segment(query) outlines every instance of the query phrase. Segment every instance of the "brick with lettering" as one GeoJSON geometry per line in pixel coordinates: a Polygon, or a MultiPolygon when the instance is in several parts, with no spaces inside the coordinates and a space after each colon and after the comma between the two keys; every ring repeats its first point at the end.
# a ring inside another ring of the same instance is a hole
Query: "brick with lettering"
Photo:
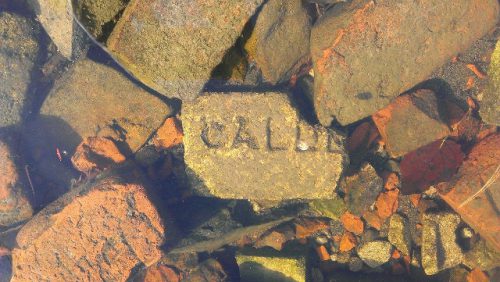
{"type": "Polygon", "coordinates": [[[343,136],[337,132],[320,126],[313,126],[300,119],[298,111],[293,107],[287,94],[281,93],[209,93],[183,106],[182,119],[185,136],[184,138],[186,171],[194,189],[204,195],[228,199],[270,200],[275,201],[294,199],[307,199],[332,198],[343,168],[347,162],[343,136]]]}

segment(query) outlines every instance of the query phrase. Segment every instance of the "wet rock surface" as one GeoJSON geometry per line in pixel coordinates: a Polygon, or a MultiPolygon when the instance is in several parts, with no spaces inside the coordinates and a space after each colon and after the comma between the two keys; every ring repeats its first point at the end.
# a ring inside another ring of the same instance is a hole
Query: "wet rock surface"
{"type": "Polygon", "coordinates": [[[226,94],[218,93],[201,97],[193,103],[184,105],[183,114],[184,141],[187,172],[197,190],[205,194],[222,198],[265,200],[306,199],[331,198],[345,161],[342,137],[337,133],[320,127],[313,127],[300,120],[297,112],[291,105],[286,94],[276,93],[236,93],[226,94]],[[263,189],[268,183],[273,183],[273,189],[263,189]]]}
{"type": "Polygon", "coordinates": [[[37,62],[40,49],[39,43],[40,29],[32,19],[28,19],[12,13],[0,11],[0,33],[2,37],[0,48],[0,79],[1,83],[0,92],[0,127],[4,127],[14,125],[20,123],[25,116],[25,112],[31,104],[33,98],[33,94],[29,87],[33,72],[37,62]]]}
{"type": "Polygon", "coordinates": [[[128,0],[81,0],[74,2],[74,10],[78,18],[92,35],[99,40],[105,40],[106,38],[112,30],[112,27],[116,24],[117,20],[127,5],[128,0]]]}
{"type": "Polygon", "coordinates": [[[209,80],[212,71],[221,61],[225,53],[235,42],[240,35],[245,25],[257,8],[264,1],[260,0],[214,1],[172,1],[166,2],[159,0],[134,0],[129,3],[116,27],[107,42],[107,46],[120,63],[146,85],[169,97],[176,97],[185,100],[193,100],[201,91],[205,83],[209,80]]]}
{"type": "Polygon", "coordinates": [[[388,237],[389,242],[392,244],[405,255],[411,254],[411,236],[410,232],[409,223],[407,219],[398,214],[394,214],[390,219],[388,237]]]}
{"type": "Polygon", "coordinates": [[[359,216],[371,206],[375,201],[378,195],[383,189],[383,181],[377,174],[374,168],[367,163],[359,172],[352,176],[347,177],[341,181],[340,188],[346,194],[345,199],[348,207],[350,211],[359,216]]]}
{"type": "Polygon", "coordinates": [[[380,266],[385,263],[388,262],[391,256],[392,246],[389,242],[381,241],[371,241],[373,242],[368,242],[360,246],[357,253],[364,263],[373,268],[380,266]]]}
{"type": "Polygon", "coordinates": [[[487,123],[494,124],[492,125],[500,126],[500,98],[498,93],[500,93],[500,83],[499,79],[500,75],[500,45],[498,42],[495,49],[491,57],[491,62],[488,70],[489,82],[487,87],[484,91],[484,97],[480,104],[481,106],[480,113],[483,120],[487,123]]]}
{"type": "Polygon", "coordinates": [[[311,53],[313,58],[315,77],[315,88],[314,99],[319,120],[323,125],[329,125],[334,119],[345,125],[370,115],[388,104],[395,97],[428,77],[434,69],[484,35],[494,27],[498,17],[499,5],[497,1],[433,1],[398,3],[391,1],[378,2],[361,0],[339,5],[329,10],[313,28],[311,36],[311,53]],[[457,30],[465,30],[466,37],[458,36],[457,30]],[[475,19],[480,14],[484,21],[480,24],[475,19]],[[445,11],[445,18],[438,11],[445,11]],[[448,25],[452,21],[456,25],[448,25]],[[439,30],[439,35],[433,32],[439,30]]]}

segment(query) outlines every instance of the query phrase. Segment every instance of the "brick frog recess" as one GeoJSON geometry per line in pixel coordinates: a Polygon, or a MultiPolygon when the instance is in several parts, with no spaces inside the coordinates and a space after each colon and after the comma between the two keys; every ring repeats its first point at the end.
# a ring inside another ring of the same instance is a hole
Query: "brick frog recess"
{"type": "Polygon", "coordinates": [[[301,120],[298,113],[292,106],[286,94],[274,93],[240,93],[222,94],[218,93],[204,96],[183,108],[183,117],[185,156],[188,174],[197,191],[206,194],[222,198],[261,200],[271,200],[331,198],[346,160],[343,147],[343,139],[338,133],[321,127],[314,127],[301,120]]]}

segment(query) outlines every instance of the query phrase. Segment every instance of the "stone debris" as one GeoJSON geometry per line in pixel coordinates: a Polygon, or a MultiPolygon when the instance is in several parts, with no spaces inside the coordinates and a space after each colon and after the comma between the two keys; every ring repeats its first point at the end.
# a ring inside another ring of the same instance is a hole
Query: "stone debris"
{"type": "Polygon", "coordinates": [[[314,103],[319,120],[324,125],[328,125],[335,119],[343,126],[368,116],[389,104],[392,99],[428,78],[435,69],[445,63],[451,57],[462,51],[493,28],[498,19],[499,11],[499,2],[494,0],[446,0],[429,0],[413,2],[357,0],[334,6],[316,23],[311,32],[311,51],[314,67],[315,80],[314,103]]]}
{"type": "Polygon", "coordinates": [[[241,282],[264,281],[287,281],[306,282],[306,263],[304,257],[288,256],[286,254],[275,252],[244,252],[238,253],[237,252],[236,259],[239,266],[241,282]]]}
{"type": "Polygon", "coordinates": [[[493,125],[500,126],[500,59],[500,42],[497,42],[496,47],[491,57],[491,62],[488,71],[489,83],[487,87],[484,91],[484,96],[480,104],[480,113],[481,117],[485,122],[493,125]]]}
{"type": "Polygon", "coordinates": [[[155,0],[131,0],[107,42],[108,48],[120,63],[142,82],[157,91],[169,97],[175,97],[184,100],[192,100],[196,98],[211,75],[212,70],[221,62],[226,52],[236,41],[249,19],[264,0],[197,0],[193,1],[175,0],[171,1],[155,0]]]}
{"type": "Polygon", "coordinates": [[[380,218],[385,220],[385,219],[390,217],[397,210],[399,203],[398,199],[399,193],[399,189],[394,189],[396,190],[387,191],[380,194],[379,195],[375,203],[376,210],[377,214],[380,218]]]}
{"type": "Polygon", "coordinates": [[[258,15],[254,28],[250,37],[245,44],[245,48],[251,60],[255,62],[262,72],[263,78],[273,84],[275,84],[287,81],[298,69],[303,64],[309,59],[309,41],[311,25],[311,20],[301,0],[271,0],[265,3],[258,15]]]}
{"type": "Polygon", "coordinates": [[[76,153],[72,156],[71,161],[74,167],[78,170],[88,175],[92,173],[92,172],[101,171],[114,165],[124,162],[126,159],[116,146],[112,140],[101,137],[87,137],[76,149],[76,153]]]}
{"type": "Polygon", "coordinates": [[[127,6],[128,0],[79,0],[74,2],[74,11],[79,20],[94,37],[100,41],[104,41],[111,31],[113,26],[115,25],[120,14],[125,8],[127,6]]]}
{"type": "Polygon", "coordinates": [[[353,233],[357,235],[361,235],[363,233],[364,229],[364,224],[360,217],[354,215],[349,212],[347,212],[342,215],[340,219],[343,225],[346,230],[353,233]]]}
{"type": "Polygon", "coordinates": [[[28,199],[25,194],[29,189],[22,179],[20,174],[24,172],[15,165],[18,164],[18,157],[14,153],[6,142],[0,140],[0,220],[0,228],[9,226],[30,218],[33,214],[33,210],[28,199]]]}
{"type": "Polygon", "coordinates": [[[351,250],[356,247],[357,243],[357,240],[353,233],[346,231],[342,236],[340,240],[340,243],[339,248],[340,252],[347,252],[351,250]]]}
{"type": "Polygon", "coordinates": [[[440,212],[442,213],[427,213],[423,215],[422,245],[421,249],[422,255],[422,267],[427,275],[432,275],[437,273],[442,270],[451,268],[463,262],[463,253],[460,247],[457,243],[456,231],[460,222],[460,218],[457,214],[440,212]]]}
{"type": "Polygon", "coordinates": [[[405,255],[411,255],[411,246],[412,242],[408,220],[399,214],[395,214],[390,218],[388,237],[389,242],[405,255]]]}
{"type": "Polygon", "coordinates": [[[356,215],[360,216],[364,211],[368,210],[370,206],[372,206],[380,192],[383,190],[383,181],[377,174],[374,168],[369,164],[365,164],[358,173],[354,174],[355,175],[345,177],[340,183],[340,188],[345,194],[345,201],[349,211],[356,215]]]}
{"type": "Polygon", "coordinates": [[[374,268],[378,267],[389,261],[391,257],[393,247],[389,242],[383,241],[373,241],[362,244],[357,250],[358,256],[362,259],[364,263],[368,265],[369,267],[374,268]]]}
{"type": "Polygon", "coordinates": [[[33,70],[37,63],[37,58],[40,51],[39,41],[40,31],[39,27],[32,20],[0,10],[0,33],[1,37],[0,54],[0,127],[12,126],[20,123],[24,117],[24,113],[31,105],[33,93],[29,88],[33,70]]]}
{"type": "Polygon", "coordinates": [[[160,150],[163,149],[168,149],[173,147],[182,143],[183,138],[183,134],[182,129],[179,121],[175,117],[171,117],[166,119],[162,126],[157,130],[156,134],[153,138],[153,143],[155,147],[160,150]]]}
{"type": "Polygon", "coordinates": [[[338,133],[319,127],[313,127],[301,120],[285,94],[275,93],[239,93],[223,94],[207,94],[191,104],[184,104],[182,121],[185,135],[184,139],[186,170],[195,189],[200,193],[211,196],[233,199],[268,200],[280,201],[288,199],[308,199],[333,198],[336,186],[346,160],[343,145],[343,139],[338,133]]]}
{"type": "Polygon", "coordinates": [[[419,90],[410,94],[397,97],[393,102],[383,109],[371,116],[381,135],[387,151],[393,156],[398,157],[432,142],[439,139],[442,139],[450,134],[450,130],[447,124],[443,120],[447,119],[441,115],[439,109],[439,101],[435,94],[429,90],[419,90]]]}
{"type": "Polygon", "coordinates": [[[327,217],[329,218],[338,220],[344,214],[346,210],[346,206],[343,199],[339,197],[335,197],[334,199],[328,199],[314,200],[309,202],[309,206],[312,211],[319,216],[327,217]]]}
{"type": "Polygon", "coordinates": [[[131,184],[120,175],[126,171],[127,175],[137,183],[137,174],[129,167],[125,167],[123,171],[111,171],[92,181],[75,188],[41,211],[21,229],[17,237],[18,247],[12,251],[14,273],[11,281],[29,281],[54,280],[73,281],[77,280],[90,281],[125,281],[138,264],[149,266],[161,258],[160,247],[171,234],[173,227],[162,220],[155,207],[148,197],[145,188],[140,184],[131,184]],[[66,238],[64,240],[54,238],[66,238]]]}

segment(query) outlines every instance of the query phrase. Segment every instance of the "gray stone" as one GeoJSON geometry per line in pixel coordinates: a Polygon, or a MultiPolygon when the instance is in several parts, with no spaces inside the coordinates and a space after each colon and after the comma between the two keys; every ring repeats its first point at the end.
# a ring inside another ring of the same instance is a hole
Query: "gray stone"
{"type": "Polygon", "coordinates": [[[240,277],[242,282],[264,281],[299,282],[306,282],[306,263],[304,257],[285,255],[283,253],[267,251],[269,252],[246,252],[236,254],[236,258],[240,271],[240,277]]]}
{"type": "Polygon", "coordinates": [[[422,244],[422,266],[427,275],[432,275],[444,270],[455,266],[463,262],[463,254],[461,249],[457,242],[457,238],[456,234],[457,228],[460,223],[460,217],[453,213],[426,213],[423,217],[422,244]]]}
{"type": "Polygon", "coordinates": [[[500,267],[500,253],[493,248],[488,242],[482,239],[474,245],[471,250],[467,251],[464,255],[464,260],[463,264],[471,269],[478,268],[485,271],[500,267]]]}
{"type": "Polygon", "coordinates": [[[499,3],[495,0],[439,0],[405,1],[390,0],[384,1],[354,0],[347,3],[335,5],[314,26],[311,33],[311,52],[314,66],[315,82],[314,104],[321,124],[328,125],[335,119],[342,125],[349,124],[368,116],[387,105],[395,97],[428,78],[436,68],[444,64],[451,57],[464,50],[478,39],[494,28],[499,16],[499,3]]]}
{"type": "Polygon", "coordinates": [[[375,268],[389,261],[393,249],[392,245],[388,242],[384,241],[372,241],[363,244],[358,248],[357,252],[358,256],[362,259],[365,264],[372,268],[375,268]]]}
{"type": "Polygon", "coordinates": [[[383,189],[383,181],[377,174],[374,168],[369,164],[365,164],[358,173],[344,178],[340,183],[341,190],[345,193],[345,200],[348,210],[355,215],[360,216],[374,203],[379,194],[383,189]]]}
{"type": "Polygon", "coordinates": [[[33,69],[35,66],[40,47],[38,42],[39,30],[38,26],[32,20],[8,13],[0,11],[0,82],[0,127],[12,126],[21,122],[23,117],[23,111],[30,106],[31,98],[32,94],[29,88],[33,69]]]}
{"type": "Polygon", "coordinates": [[[411,238],[410,229],[408,225],[408,220],[398,214],[394,214],[390,219],[388,237],[389,242],[392,244],[405,255],[411,255],[411,238]]]}
{"type": "Polygon", "coordinates": [[[500,127],[500,42],[497,42],[497,44],[491,58],[491,62],[488,71],[489,82],[483,94],[484,96],[480,104],[480,114],[483,120],[487,123],[495,125],[500,127]]]}
{"type": "Polygon", "coordinates": [[[306,199],[333,198],[337,183],[346,161],[342,137],[336,132],[320,127],[313,127],[299,119],[299,114],[292,106],[286,94],[278,93],[234,93],[228,94],[214,93],[199,97],[194,103],[185,103],[182,114],[186,169],[195,189],[200,193],[221,198],[280,201],[288,199],[306,199]]]}
{"type": "Polygon", "coordinates": [[[270,0],[264,5],[257,18],[253,32],[245,45],[245,49],[249,53],[250,59],[255,61],[258,67],[261,69],[264,79],[274,84],[288,80],[291,76],[300,66],[306,62],[309,57],[309,43],[311,24],[311,20],[308,15],[307,11],[303,6],[301,0],[270,0]]]}
{"type": "Polygon", "coordinates": [[[357,272],[361,270],[362,270],[363,266],[363,262],[360,258],[356,257],[351,257],[350,261],[349,262],[349,270],[353,272],[357,272]]]}
{"type": "Polygon", "coordinates": [[[132,0],[127,7],[107,42],[109,50],[123,66],[142,82],[159,92],[169,97],[176,97],[185,100],[191,100],[198,96],[204,85],[210,77],[212,71],[222,60],[226,52],[236,41],[249,19],[263,0],[196,0],[192,1],[176,0],[169,1],[157,0],[132,0]]]}

